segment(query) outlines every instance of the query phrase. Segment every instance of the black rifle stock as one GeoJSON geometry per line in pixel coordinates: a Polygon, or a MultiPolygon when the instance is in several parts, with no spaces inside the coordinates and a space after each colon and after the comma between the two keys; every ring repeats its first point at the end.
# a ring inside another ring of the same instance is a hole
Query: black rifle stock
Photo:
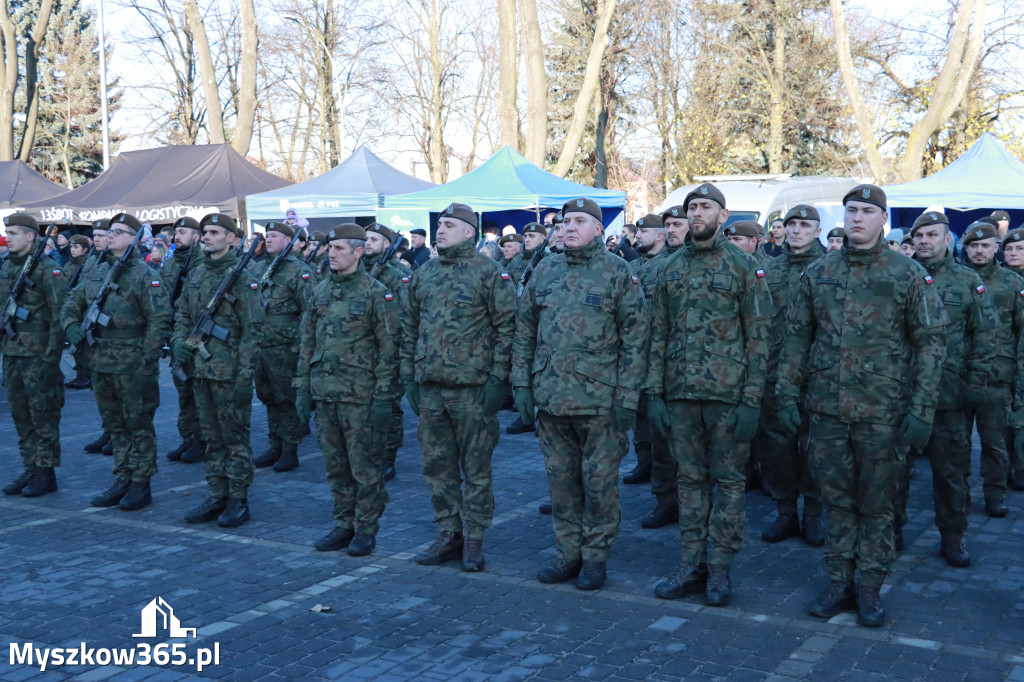
{"type": "Polygon", "coordinates": [[[275,257],[258,282],[260,292],[266,285],[273,286],[274,284],[272,277],[276,271],[291,252],[295,243],[301,235],[302,231],[295,231],[295,233],[285,248],[279,253],[275,257]]]}
{"type": "Polygon", "coordinates": [[[382,268],[389,262],[405,240],[402,236],[396,234],[396,238],[390,241],[388,246],[383,252],[381,256],[371,269],[370,276],[376,278],[382,268]]]}
{"type": "Polygon", "coordinates": [[[324,246],[324,242],[317,241],[313,249],[309,255],[305,258],[304,263],[307,264],[311,264],[324,246]]]}
{"type": "Polygon", "coordinates": [[[96,344],[94,333],[97,327],[107,327],[111,319],[102,310],[111,291],[118,291],[120,288],[117,282],[123,272],[130,265],[130,261],[145,231],[140,228],[126,251],[113,263],[108,271],[104,281],[83,318],[81,325],[88,347],[96,344]]]}
{"type": "Polygon", "coordinates": [[[517,298],[521,298],[533,272],[544,256],[544,252],[554,231],[552,228],[546,235],[543,241],[534,252],[516,287],[516,294],[517,298]]]}
{"type": "Polygon", "coordinates": [[[45,234],[38,238],[35,250],[29,254],[12,288],[0,317],[0,328],[6,333],[9,338],[14,339],[17,335],[15,320],[28,321],[30,312],[20,305],[20,300],[26,288],[35,288],[35,283],[31,278],[39,261],[45,253],[47,241],[57,235],[57,223],[52,223],[45,234]]]}

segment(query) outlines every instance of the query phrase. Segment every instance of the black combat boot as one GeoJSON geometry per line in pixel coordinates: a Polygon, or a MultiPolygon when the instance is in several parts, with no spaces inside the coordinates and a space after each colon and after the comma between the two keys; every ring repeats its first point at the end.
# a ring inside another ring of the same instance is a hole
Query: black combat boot
{"type": "Polygon", "coordinates": [[[272,446],[265,451],[265,452],[253,459],[254,466],[257,468],[264,468],[274,466],[281,457],[282,453],[281,448],[272,446]]]}
{"type": "Polygon", "coordinates": [[[110,434],[104,431],[97,439],[89,443],[84,446],[84,451],[91,454],[97,454],[101,452],[104,447],[110,442],[110,434]]]}
{"type": "Polygon", "coordinates": [[[809,515],[805,513],[803,516],[802,531],[802,535],[804,543],[813,547],[820,547],[824,545],[825,541],[825,532],[820,515],[809,515]]]}
{"type": "Polygon", "coordinates": [[[390,449],[386,452],[382,467],[382,479],[385,482],[395,479],[396,471],[395,465],[397,453],[395,449],[390,449]]]}
{"type": "Polygon", "coordinates": [[[548,584],[557,584],[566,582],[579,575],[581,570],[582,564],[582,560],[565,560],[556,558],[540,570],[537,577],[540,582],[548,584]]]}
{"type": "Polygon", "coordinates": [[[781,514],[777,516],[772,525],[763,531],[761,535],[763,541],[770,543],[776,543],[792,537],[796,537],[800,536],[800,526],[798,516],[795,514],[781,514]]]}
{"type": "Polygon", "coordinates": [[[679,515],[678,501],[674,499],[666,501],[658,501],[654,509],[642,518],[642,528],[657,529],[678,521],[679,515]]]}
{"type": "Polygon", "coordinates": [[[375,536],[363,533],[356,533],[347,548],[347,553],[351,556],[359,557],[363,556],[367,556],[372,553],[376,545],[375,540],[375,536]]]}
{"type": "Polygon", "coordinates": [[[108,440],[101,449],[100,453],[106,456],[113,456],[113,446],[112,439],[108,439],[108,440]]]}
{"type": "Polygon", "coordinates": [[[485,566],[485,558],[482,550],[483,538],[467,538],[464,543],[463,556],[463,563],[462,570],[466,572],[479,572],[484,570],[485,566]]]}
{"type": "Polygon", "coordinates": [[[225,510],[228,501],[226,497],[220,498],[209,497],[201,505],[187,514],[184,521],[191,524],[205,523],[214,520],[225,510]]]}
{"type": "Polygon", "coordinates": [[[597,590],[603,587],[606,580],[606,566],[605,562],[590,561],[583,561],[577,581],[577,589],[587,591],[597,590]]]}
{"type": "Polygon", "coordinates": [[[940,553],[948,565],[952,567],[965,568],[971,566],[971,559],[969,554],[963,544],[962,538],[951,534],[943,534],[941,540],[941,548],[940,553]]]}
{"type": "Polygon", "coordinates": [[[92,507],[104,508],[116,506],[120,503],[121,499],[127,494],[131,482],[131,478],[117,478],[110,488],[104,492],[92,498],[91,503],[92,507]]]}
{"type": "Polygon", "coordinates": [[[551,515],[553,510],[550,500],[547,500],[538,505],[538,510],[541,514],[546,515],[551,515]]]}
{"type": "Polygon", "coordinates": [[[315,549],[322,552],[331,551],[336,551],[345,548],[352,542],[354,535],[354,530],[340,526],[336,526],[328,535],[316,541],[314,544],[315,549]]]}
{"type": "Polygon", "coordinates": [[[517,417],[506,429],[506,433],[512,435],[516,435],[528,432],[535,432],[536,428],[534,421],[529,425],[525,425],[520,417],[517,417]]]}
{"type": "Polygon", "coordinates": [[[229,498],[225,509],[218,518],[218,525],[227,528],[232,528],[240,526],[250,519],[249,507],[246,499],[234,498],[229,498]]]}
{"type": "Polygon", "coordinates": [[[1024,470],[1014,470],[1008,478],[1008,486],[1016,491],[1024,491],[1024,470]]]}
{"type": "Polygon", "coordinates": [[[986,498],[985,503],[985,508],[987,516],[994,518],[1003,518],[1007,516],[1009,512],[1009,509],[1004,499],[992,498],[986,498]]]}
{"type": "Polygon", "coordinates": [[[876,588],[867,587],[861,584],[858,589],[858,616],[857,621],[861,626],[870,627],[879,627],[885,624],[886,616],[880,594],[880,590],[876,588]]]}
{"type": "Polygon", "coordinates": [[[832,580],[828,588],[815,599],[809,606],[808,610],[811,615],[822,618],[829,619],[843,611],[851,611],[857,608],[857,593],[852,580],[832,580]]]}
{"type": "Polygon", "coordinates": [[[180,460],[185,463],[194,463],[202,461],[205,457],[207,448],[206,443],[201,441],[193,441],[189,449],[182,453],[180,460]]]}
{"type": "Polygon", "coordinates": [[[662,579],[655,587],[655,596],[664,599],[676,599],[685,596],[706,591],[708,576],[708,566],[703,563],[683,563],[662,579]]]}
{"type": "Polygon", "coordinates": [[[274,472],[287,472],[298,468],[299,464],[296,445],[286,445],[282,447],[281,455],[274,465],[274,472]]]}
{"type": "Polygon", "coordinates": [[[905,546],[904,535],[902,526],[894,526],[894,547],[895,551],[900,552],[904,551],[905,546]]]}
{"type": "Polygon", "coordinates": [[[442,564],[448,561],[460,558],[463,550],[464,540],[462,533],[442,531],[437,538],[428,549],[415,556],[414,560],[421,565],[429,566],[442,564]]]}
{"type": "Polygon", "coordinates": [[[92,389],[92,383],[90,377],[76,376],[75,378],[65,383],[65,387],[69,389],[92,389]]]}
{"type": "Polygon", "coordinates": [[[22,496],[27,497],[39,497],[58,490],[57,481],[53,467],[41,467],[35,469],[32,477],[29,482],[22,491],[22,496]]]}
{"type": "Polygon", "coordinates": [[[3,488],[3,493],[6,495],[20,495],[32,479],[34,472],[34,467],[27,467],[19,477],[3,488]]]}
{"type": "Polygon", "coordinates": [[[709,565],[708,574],[708,580],[705,595],[705,604],[711,606],[727,606],[731,601],[731,586],[730,567],[709,565]]]}
{"type": "Polygon", "coordinates": [[[192,440],[184,439],[181,444],[166,454],[166,458],[171,461],[179,461],[184,453],[192,446],[192,440]]]}
{"type": "Polygon", "coordinates": [[[133,481],[118,506],[121,510],[128,511],[135,511],[144,508],[152,503],[152,497],[149,479],[142,481],[133,481]]]}
{"type": "Polygon", "coordinates": [[[651,464],[638,462],[632,471],[623,478],[623,483],[630,484],[640,484],[649,482],[651,474],[651,464]]]}

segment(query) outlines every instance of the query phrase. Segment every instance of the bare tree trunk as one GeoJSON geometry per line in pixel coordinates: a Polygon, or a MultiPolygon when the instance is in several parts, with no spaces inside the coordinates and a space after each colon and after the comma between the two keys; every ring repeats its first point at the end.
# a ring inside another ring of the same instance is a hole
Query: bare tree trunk
{"type": "Polygon", "coordinates": [[[517,105],[518,75],[518,56],[516,14],[516,0],[498,0],[497,4],[499,27],[499,75],[498,106],[499,130],[501,144],[511,146],[514,150],[519,148],[519,116],[517,105]]]}
{"type": "Polygon", "coordinates": [[[429,57],[431,65],[431,85],[429,142],[430,168],[433,183],[442,184],[447,181],[447,152],[443,138],[444,130],[444,118],[442,88],[445,69],[440,50],[441,28],[437,0],[430,1],[432,23],[428,28],[429,57]]]}
{"type": "Polygon", "coordinates": [[[18,47],[16,33],[16,28],[8,12],[8,2],[0,2],[0,29],[3,39],[3,70],[0,82],[0,161],[8,161],[13,160],[13,120],[14,98],[19,78],[19,70],[18,47]]]}
{"type": "Polygon", "coordinates": [[[788,20],[782,8],[783,0],[775,0],[774,52],[772,68],[773,73],[770,80],[770,126],[768,155],[769,165],[769,173],[778,174],[782,172],[783,141],[783,128],[785,105],[785,43],[788,30],[788,20]]]}
{"type": "Polygon", "coordinates": [[[257,70],[258,28],[255,13],[254,0],[239,0],[239,12],[241,43],[241,55],[238,80],[239,89],[236,128],[232,145],[235,150],[244,156],[249,149],[253,132],[257,102],[257,70]]]}
{"type": "Polygon", "coordinates": [[[609,116],[610,83],[607,74],[603,73],[601,80],[601,88],[598,94],[599,110],[597,118],[595,134],[595,159],[594,186],[602,189],[607,188],[608,173],[607,154],[607,140],[609,116]]]}
{"type": "Polygon", "coordinates": [[[26,103],[25,118],[19,152],[19,158],[26,163],[29,159],[34,145],[38,115],[39,97],[37,72],[40,46],[45,37],[53,6],[53,0],[43,0],[40,7],[33,30],[24,47],[25,63],[26,103]]]}
{"type": "Polygon", "coordinates": [[[547,137],[547,81],[544,63],[544,53],[537,8],[536,0],[518,0],[525,64],[527,93],[526,130],[524,150],[526,158],[536,165],[544,165],[547,137]]]}
{"type": "Polygon", "coordinates": [[[185,11],[187,26],[192,34],[202,77],[207,116],[207,125],[210,143],[221,144],[226,141],[223,120],[223,116],[211,50],[202,17],[196,4],[195,0],[183,0],[183,6],[185,11]]]}
{"type": "Polygon", "coordinates": [[[935,81],[928,107],[924,114],[912,127],[909,134],[901,166],[903,180],[908,181],[921,178],[924,152],[931,137],[953,114],[964,98],[969,87],[971,77],[978,63],[984,34],[986,0],[962,0],[941,71],[935,81]]]}
{"type": "Polygon", "coordinates": [[[571,168],[581,140],[594,96],[598,91],[601,68],[608,43],[608,28],[615,9],[616,0],[601,0],[599,5],[594,37],[590,49],[586,64],[582,86],[574,107],[573,115],[557,162],[553,170],[554,175],[564,176],[571,168]]]}

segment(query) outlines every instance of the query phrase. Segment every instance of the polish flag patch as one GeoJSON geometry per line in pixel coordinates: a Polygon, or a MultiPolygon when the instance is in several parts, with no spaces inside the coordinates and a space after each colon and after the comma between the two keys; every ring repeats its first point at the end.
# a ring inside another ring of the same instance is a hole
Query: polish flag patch
{"type": "Polygon", "coordinates": [[[509,281],[510,279],[510,275],[509,277],[508,273],[502,272],[501,274],[501,278],[504,280],[509,281]]]}
{"type": "Polygon", "coordinates": [[[385,295],[385,300],[391,302],[389,301],[393,301],[393,297],[392,294],[388,293],[386,294],[385,295]]]}
{"type": "Polygon", "coordinates": [[[766,276],[764,270],[760,269],[756,270],[756,276],[759,278],[763,278],[766,276]]]}
{"type": "Polygon", "coordinates": [[[930,285],[933,284],[933,279],[930,275],[926,275],[924,278],[925,283],[930,285]]]}
{"type": "Polygon", "coordinates": [[[62,270],[58,269],[53,269],[52,271],[52,275],[55,276],[62,276],[63,274],[62,270]]]}
{"type": "Polygon", "coordinates": [[[634,284],[639,284],[639,280],[638,279],[635,275],[631,275],[631,279],[634,284]]]}
{"type": "Polygon", "coordinates": [[[404,283],[408,283],[410,282],[410,278],[408,277],[402,277],[402,282],[404,283]]]}
{"type": "Polygon", "coordinates": [[[310,278],[310,274],[308,273],[304,273],[300,276],[303,280],[307,280],[310,278]]]}
{"type": "Polygon", "coordinates": [[[251,282],[250,284],[250,288],[253,290],[257,290],[258,288],[258,284],[255,282],[251,282]]]}
{"type": "Polygon", "coordinates": [[[161,284],[159,280],[154,280],[152,281],[151,282],[151,287],[155,288],[160,287],[161,284]]]}
{"type": "Polygon", "coordinates": [[[1024,290],[1022,290],[1019,292],[1022,297],[1024,297],[1024,290]]]}
{"type": "Polygon", "coordinates": [[[978,285],[976,288],[977,293],[981,294],[985,292],[985,288],[983,284],[982,285],[978,285]]]}

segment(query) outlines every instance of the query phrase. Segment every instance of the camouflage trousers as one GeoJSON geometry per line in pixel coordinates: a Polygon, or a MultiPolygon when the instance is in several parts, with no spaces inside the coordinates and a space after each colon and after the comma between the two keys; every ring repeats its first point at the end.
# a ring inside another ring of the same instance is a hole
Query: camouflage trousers
{"type": "Polygon", "coordinates": [[[908,520],[906,509],[908,504],[911,475],[914,468],[914,462],[918,452],[913,452],[900,443],[895,443],[892,456],[904,462],[894,505],[894,527],[900,529],[904,527],[908,520]]]}
{"type": "Polygon", "coordinates": [[[970,468],[970,442],[967,435],[964,414],[960,411],[938,410],[935,415],[930,438],[924,450],[931,463],[936,526],[943,532],[961,537],[967,527],[967,478],[970,468]]]}
{"type": "Polygon", "coordinates": [[[385,440],[383,438],[384,450],[382,454],[382,462],[394,463],[398,449],[403,445],[404,439],[404,412],[401,406],[402,398],[404,394],[404,390],[400,389],[397,393],[395,398],[392,402],[392,417],[385,440]]]}
{"type": "Polygon", "coordinates": [[[809,418],[805,410],[800,410],[801,424],[797,433],[791,435],[782,428],[778,418],[779,407],[775,395],[774,384],[767,384],[762,405],[759,428],[755,438],[758,443],[763,480],[777,506],[779,515],[797,515],[799,497],[804,497],[804,514],[810,516],[820,516],[822,509],[820,493],[817,483],[811,474],[807,459],[807,438],[809,430],[809,418]]]}
{"type": "Polygon", "coordinates": [[[193,390],[203,439],[208,445],[205,463],[206,475],[211,497],[245,499],[254,476],[254,468],[250,440],[251,398],[240,401],[235,397],[235,382],[192,378],[188,380],[193,390]]]}
{"type": "Polygon", "coordinates": [[[749,454],[749,443],[736,441],[726,423],[737,406],[717,401],[673,400],[668,403],[671,425],[669,445],[678,467],[679,524],[682,540],[683,563],[708,562],[717,566],[730,567],[743,545],[745,525],[745,467],[749,454]]]}
{"type": "Polygon", "coordinates": [[[104,429],[111,437],[114,461],[113,473],[116,477],[141,482],[148,481],[157,471],[156,435],[153,421],[159,402],[158,375],[154,372],[145,376],[141,385],[133,374],[111,374],[97,371],[93,375],[93,389],[104,429]]]}
{"type": "Polygon", "coordinates": [[[422,384],[420,388],[420,411],[417,435],[422,449],[422,472],[430,489],[435,522],[441,531],[464,533],[468,538],[482,539],[493,518],[494,502],[492,481],[491,458],[500,435],[497,417],[484,418],[481,409],[481,387],[444,387],[434,384],[422,384]]]}
{"type": "Polygon", "coordinates": [[[636,426],[633,433],[633,442],[637,455],[638,462],[645,461],[651,463],[651,492],[659,502],[675,500],[677,493],[677,466],[669,450],[668,439],[651,426],[647,413],[647,399],[642,395],[639,404],[636,426]]]}
{"type": "Polygon", "coordinates": [[[201,442],[203,439],[199,423],[194,394],[189,381],[182,382],[172,376],[173,381],[178,397],[178,406],[177,429],[182,440],[201,442]]]}
{"type": "Polygon", "coordinates": [[[621,461],[628,452],[629,444],[626,432],[616,430],[609,415],[588,415],[558,416],[540,410],[538,414],[540,447],[543,452],[552,508],[552,520],[558,557],[564,560],[606,562],[621,521],[621,511],[619,503],[618,474],[621,461]]]}
{"type": "Polygon", "coordinates": [[[256,394],[267,410],[269,444],[271,448],[295,447],[302,441],[302,426],[294,407],[296,390],[291,386],[297,365],[298,353],[285,345],[277,346],[260,348],[254,376],[256,394]]]}
{"type": "Polygon", "coordinates": [[[370,405],[317,401],[316,420],[318,442],[323,456],[326,475],[333,499],[333,514],[338,526],[375,537],[379,529],[379,520],[389,499],[382,478],[380,448],[374,441],[384,440],[375,436],[370,423],[370,405]]]}
{"type": "Polygon", "coordinates": [[[823,502],[827,505],[829,516],[826,537],[825,562],[831,580],[845,581],[853,578],[855,569],[859,569],[861,582],[868,587],[880,588],[894,564],[893,505],[904,467],[905,448],[897,448],[897,426],[863,422],[847,423],[829,415],[810,412],[808,460],[813,475],[819,484],[823,502]]]}
{"type": "Polygon", "coordinates": [[[1012,429],[1008,425],[1008,414],[1012,401],[1012,386],[1006,384],[990,385],[986,387],[987,404],[977,410],[970,408],[964,411],[966,435],[969,442],[976,422],[981,444],[980,471],[983,482],[983,492],[986,499],[1005,500],[1007,477],[1010,467],[1010,453],[1014,452],[1012,429]]]}
{"type": "Polygon", "coordinates": [[[18,437],[19,449],[25,468],[35,467],[46,468],[60,466],[61,454],[59,429],[61,409],[64,405],[63,376],[58,365],[53,365],[35,357],[16,357],[4,355],[2,363],[3,371],[3,381],[12,418],[18,437]]]}

